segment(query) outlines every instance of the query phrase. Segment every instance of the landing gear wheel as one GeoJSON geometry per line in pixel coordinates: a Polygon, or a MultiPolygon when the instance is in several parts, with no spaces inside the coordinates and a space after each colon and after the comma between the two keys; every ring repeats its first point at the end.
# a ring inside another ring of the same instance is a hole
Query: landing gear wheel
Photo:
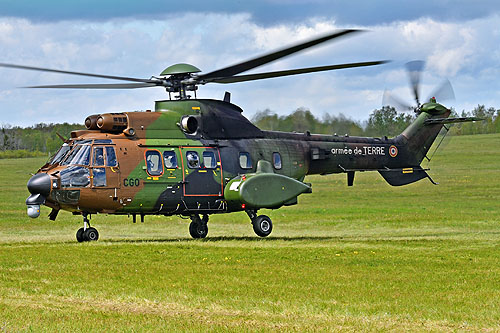
{"type": "Polygon", "coordinates": [[[207,214],[204,214],[202,219],[198,214],[193,214],[189,217],[191,217],[191,221],[192,221],[189,226],[189,232],[192,237],[196,239],[203,238],[207,236],[208,232],[208,228],[207,224],[209,218],[207,214]]]}
{"type": "Polygon", "coordinates": [[[76,238],[78,242],[83,242],[85,241],[84,232],[84,228],[80,228],[80,230],[79,228],[76,234],[76,238]]]}
{"type": "Polygon", "coordinates": [[[99,234],[96,228],[90,227],[85,230],[84,235],[85,241],[97,241],[99,237],[99,234]]]}
{"type": "Polygon", "coordinates": [[[91,227],[90,228],[89,218],[90,214],[87,212],[82,212],[83,220],[84,227],[79,229],[76,234],[77,241],[80,242],[93,241],[97,241],[99,237],[99,233],[98,232],[95,228],[91,227]]]}
{"type": "Polygon", "coordinates": [[[271,219],[267,216],[265,215],[260,215],[253,219],[252,223],[254,231],[258,236],[263,237],[267,237],[272,231],[272,223],[271,219]]]}
{"type": "Polygon", "coordinates": [[[208,227],[207,225],[197,221],[192,221],[189,226],[189,232],[192,237],[196,239],[203,238],[207,237],[208,231],[208,227]]]}

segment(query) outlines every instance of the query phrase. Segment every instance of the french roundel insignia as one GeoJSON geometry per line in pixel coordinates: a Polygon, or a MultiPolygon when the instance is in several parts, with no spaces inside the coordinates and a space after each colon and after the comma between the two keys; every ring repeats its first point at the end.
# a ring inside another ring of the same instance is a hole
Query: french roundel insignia
{"type": "Polygon", "coordinates": [[[392,145],[391,145],[389,149],[389,153],[391,157],[396,157],[398,153],[398,150],[396,146],[392,145]]]}

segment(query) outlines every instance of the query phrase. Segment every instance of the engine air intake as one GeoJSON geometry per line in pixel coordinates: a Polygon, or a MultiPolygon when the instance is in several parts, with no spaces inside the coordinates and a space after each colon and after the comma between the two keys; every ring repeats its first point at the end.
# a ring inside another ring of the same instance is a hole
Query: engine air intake
{"type": "Polygon", "coordinates": [[[88,116],[85,120],[85,125],[87,129],[92,130],[96,130],[98,129],[97,124],[97,118],[100,116],[98,115],[90,115],[92,116],[88,116]]]}
{"type": "Polygon", "coordinates": [[[124,130],[128,127],[128,121],[127,116],[123,113],[109,113],[105,114],[102,114],[97,118],[96,123],[98,129],[105,132],[120,132],[124,130]]]}
{"type": "Polygon", "coordinates": [[[196,132],[198,128],[198,121],[196,117],[194,116],[186,116],[181,119],[181,127],[183,131],[189,134],[192,134],[196,132]]]}

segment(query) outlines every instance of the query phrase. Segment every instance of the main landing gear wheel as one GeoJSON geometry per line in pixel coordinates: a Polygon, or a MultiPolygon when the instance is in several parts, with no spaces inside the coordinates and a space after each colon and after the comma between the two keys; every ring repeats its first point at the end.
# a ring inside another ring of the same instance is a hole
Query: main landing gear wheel
{"type": "Polygon", "coordinates": [[[189,232],[191,236],[192,237],[196,239],[203,238],[207,237],[208,231],[208,225],[207,227],[208,219],[208,215],[204,215],[202,219],[197,215],[194,215],[190,217],[192,221],[189,226],[189,232]]]}
{"type": "Polygon", "coordinates": [[[86,241],[97,241],[99,237],[99,233],[98,232],[95,228],[91,227],[87,229],[86,229],[84,233],[84,237],[86,241]]]}
{"type": "Polygon", "coordinates": [[[79,229],[78,230],[76,234],[76,238],[78,242],[95,241],[97,241],[99,237],[99,234],[96,228],[90,227],[89,219],[88,218],[86,213],[81,214],[83,215],[84,227],[79,229]]]}
{"type": "Polygon", "coordinates": [[[85,241],[84,234],[84,228],[80,228],[80,230],[79,228],[76,234],[76,238],[78,242],[82,242],[85,241]]]}
{"type": "Polygon", "coordinates": [[[270,218],[268,216],[264,215],[260,215],[253,219],[252,222],[253,227],[254,231],[258,236],[263,237],[267,237],[272,231],[272,222],[270,218]]]}

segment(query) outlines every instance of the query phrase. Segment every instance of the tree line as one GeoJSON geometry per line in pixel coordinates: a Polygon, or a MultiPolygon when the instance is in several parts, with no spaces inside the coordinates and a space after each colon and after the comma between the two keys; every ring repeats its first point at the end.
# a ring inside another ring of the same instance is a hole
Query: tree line
{"type": "Polygon", "coordinates": [[[84,126],[80,124],[71,124],[67,123],[57,124],[47,124],[42,123],[28,127],[24,127],[5,125],[0,126],[0,152],[11,151],[17,151],[40,152],[48,154],[55,153],[60,147],[63,141],[58,135],[58,134],[65,138],[69,138],[71,131],[84,128],[84,126]]]}
{"type": "MultiPolygon", "coordinates": [[[[415,116],[413,112],[403,113],[398,113],[393,107],[385,106],[380,109],[373,110],[367,121],[362,122],[351,119],[342,114],[335,116],[326,114],[321,118],[314,116],[310,110],[306,108],[300,108],[288,115],[280,115],[268,109],[259,112],[253,117],[252,122],[260,128],[265,130],[307,132],[322,134],[331,134],[357,136],[395,136],[401,133],[411,122],[415,120],[415,116]]],[[[487,108],[483,105],[479,105],[470,111],[462,111],[461,115],[452,110],[452,115],[449,117],[476,117],[484,119],[484,121],[471,122],[454,124],[450,129],[450,134],[459,135],[485,134],[492,133],[500,133],[500,109],[496,109],[492,107],[487,108]]]]}
{"type": "MultiPolygon", "coordinates": [[[[414,113],[399,113],[392,107],[387,106],[372,111],[367,121],[362,122],[351,119],[342,114],[335,116],[326,114],[321,118],[316,117],[308,108],[300,108],[288,115],[280,115],[268,109],[259,112],[252,118],[252,122],[261,129],[268,130],[294,132],[307,132],[322,134],[360,136],[394,136],[400,134],[415,118],[414,113]]],[[[47,155],[55,153],[61,145],[62,141],[58,134],[64,138],[69,138],[71,131],[84,128],[82,124],[47,124],[41,123],[30,127],[22,127],[6,125],[0,125],[0,157],[13,157],[12,151],[17,151],[19,156],[34,156],[29,152],[39,152],[47,155]]],[[[460,135],[465,135],[495,133],[500,133],[500,110],[492,107],[487,108],[483,105],[479,105],[470,111],[462,111],[461,115],[453,111],[452,117],[467,117],[472,116],[481,118],[486,120],[472,123],[459,123],[451,127],[451,134],[460,135]]]]}

